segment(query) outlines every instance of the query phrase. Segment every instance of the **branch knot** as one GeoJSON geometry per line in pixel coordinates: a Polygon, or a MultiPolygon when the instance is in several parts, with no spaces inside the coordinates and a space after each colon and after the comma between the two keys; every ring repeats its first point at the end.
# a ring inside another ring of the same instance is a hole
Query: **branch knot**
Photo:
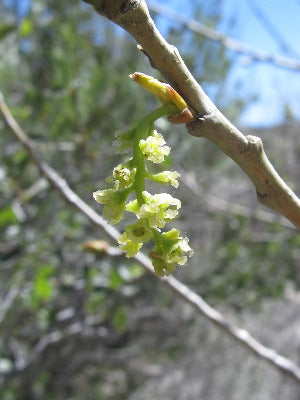
{"type": "Polygon", "coordinates": [[[218,111],[216,108],[215,110],[197,117],[196,119],[186,125],[187,129],[191,135],[196,136],[194,137],[199,137],[203,136],[202,134],[205,124],[208,120],[213,119],[216,115],[218,111]]]}

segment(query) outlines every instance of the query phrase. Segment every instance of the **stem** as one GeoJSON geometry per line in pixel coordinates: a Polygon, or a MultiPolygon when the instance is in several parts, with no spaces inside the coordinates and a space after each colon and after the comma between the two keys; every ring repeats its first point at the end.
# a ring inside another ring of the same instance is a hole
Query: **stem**
{"type": "Polygon", "coordinates": [[[160,251],[164,248],[163,247],[161,243],[161,237],[162,237],[158,231],[156,229],[152,228],[151,231],[152,229],[153,237],[153,242],[154,240],[156,250],[160,251]]]}
{"type": "Polygon", "coordinates": [[[139,143],[141,139],[146,138],[153,129],[154,122],[159,118],[163,116],[168,114],[172,114],[178,112],[178,108],[174,105],[165,104],[153,111],[141,120],[136,127],[136,131],[133,152],[133,158],[136,169],[136,173],[134,187],[135,192],[139,207],[141,207],[144,202],[143,194],[142,193],[145,189],[145,180],[147,173],[145,167],[145,161],[144,156],[139,147],[139,143]]]}

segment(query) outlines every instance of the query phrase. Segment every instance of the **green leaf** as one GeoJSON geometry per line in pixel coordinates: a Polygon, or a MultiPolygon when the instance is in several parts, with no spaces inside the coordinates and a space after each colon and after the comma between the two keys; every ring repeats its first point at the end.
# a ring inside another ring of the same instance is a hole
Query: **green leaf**
{"type": "Polygon", "coordinates": [[[120,274],[117,269],[113,268],[112,268],[110,272],[109,281],[109,286],[111,289],[115,289],[119,288],[123,283],[124,285],[124,281],[120,275],[120,274]]]}
{"type": "Polygon", "coordinates": [[[117,330],[121,333],[125,331],[127,324],[127,314],[126,310],[123,307],[119,307],[115,312],[113,316],[113,323],[117,330]]]}
{"type": "Polygon", "coordinates": [[[9,206],[5,207],[0,210],[0,226],[4,226],[14,224],[18,221],[11,207],[9,206]]]}
{"type": "Polygon", "coordinates": [[[26,37],[30,35],[32,31],[33,27],[31,20],[28,18],[24,18],[19,27],[19,33],[22,37],[26,37]]]}
{"type": "Polygon", "coordinates": [[[16,29],[15,25],[3,24],[1,24],[0,27],[0,41],[4,39],[8,35],[16,29]]]}
{"type": "Polygon", "coordinates": [[[51,281],[51,277],[54,269],[53,266],[47,264],[41,267],[40,267],[35,279],[33,289],[33,294],[35,298],[42,300],[47,300],[52,296],[53,292],[53,285],[51,281]]]}

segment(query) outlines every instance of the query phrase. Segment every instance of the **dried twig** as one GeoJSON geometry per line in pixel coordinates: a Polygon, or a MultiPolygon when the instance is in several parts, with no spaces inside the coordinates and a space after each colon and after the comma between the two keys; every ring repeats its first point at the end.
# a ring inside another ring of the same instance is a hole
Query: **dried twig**
{"type": "Polygon", "coordinates": [[[195,137],[204,137],[216,144],[219,148],[239,165],[252,181],[256,189],[258,201],[289,219],[296,227],[300,228],[300,200],[278,174],[266,156],[261,139],[254,136],[245,136],[232,124],[226,118],[216,107],[208,97],[189,71],[181,58],[177,49],[173,46],[169,45],[159,32],[150,16],[145,0],[117,0],[113,1],[105,0],[84,0],[93,5],[98,13],[108,18],[122,27],[132,35],[140,45],[151,61],[167,80],[181,95],[198,116],[195,120],[187,125],[189,132],[195,137]]]}
{"type": "MultiPolygon", "coordinates": [[[[139,252],[134,258],[137,262],[187,303],[195,309],[197,313],[203,316],[222,330],[238,343],[242,345],[257,357],[267,362],[278,370],[279,372],[288,376],[300,384],[300,368],[292,361],[280,355],[271,348],[266,347],[251,336],[246,330],[237,328],[230,323],[224,316],[214,309],[199,296],[185,285],[177,280],[173,277],[162,279],[158,278],[154,272],[150,259],[139,252]]],[[[6,123],[18,140],[22,142],[31,157],[37,166],[41,173],[66,201],[86,216],[92,224],[104,231],[115,243],[120,235],[115,228],[105,222],[101,217],[73,192],[64,179],[46,163],[40,161],[36,155],[29,139],[13,117],[4,100],[0,92],[0,110],[4,117],[6,123]]],[[[44,345],[42,340],[41,348],[43,349],[44,345]]],[[[53,338],[49,336],[51,344],[53,338]]],[[[38,346],[38,353],[40,349],[38,346]]]]}

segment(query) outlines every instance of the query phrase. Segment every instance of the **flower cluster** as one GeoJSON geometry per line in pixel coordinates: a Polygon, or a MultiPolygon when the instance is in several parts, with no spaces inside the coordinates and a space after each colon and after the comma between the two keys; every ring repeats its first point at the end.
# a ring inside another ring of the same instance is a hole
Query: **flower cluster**
{"type": "MultiPolygon", "coordinates": [[[[145,180],[147,179],[163,184],[171,184],[175,189],[179,186],[178,179],[180,175],[177,171],[164,171],[154,174],[147,169],[147,162],[162,163],[170,151],[162,135],[153,128],[154,121],[161,116],[170,113],[170,107],[165,105],[151,113],[131,129],[123,133],[118,133],[113,144],[117,154],[132,152],[132,157],[125,163],[115,167],[111,176],[105,180],[113,186],[111,188],[94,192],[93,196],[98,203],[104,204],[103,216],[113,224],[121,222],[125,210],[134,213],[137,218],[137,222],[126,227],[124,232],[118,240],[121,251],[126,252],[126,257],[134,257],[144,244],[151,240],[155,243],[153,248],[149,253],[156,274],[161,277],[171,274],[175,269],[177,265],[183,266],[187,261],[188,257],[192,256],[193,252],[186,237],[180,236],[180,231],[175,229],[165,232],[161,232],[167,223],[177,218],[181,207],[181,201],[166,193],[152,194],[145,190],[145,180]],[[128,196],[134,192],[137,197],[133,200],[127,203],[128,196]]],[[[155,91],[159,90],[156,86],[155,91]]]]}
{"type": "Polygon", "coordinates": [[[136,172],[136,168],[134,167],[130,167],[129,163],[125,164],[121,164],[114,168],[113,173],[113,175],[107,178],[106,182],[114,184],[114,189],[118,190],[120,189],[124,189],[129,187],[133,184],[135,177],[136,172]]]}
{"type": "Polygon", "coordinates": [[[146,158],[148,160],[153,162],[154,163],[160,163],[164,161],[164,157],[169,155],[170,151],[170,147],[169,147],[165,145],[166,143],[162,135],[155,130],[154,129],[153,134],[154,135],[148,136],[149,137],[145,140],[140,140],[139,145],[139,147],[141,151],[146,158]]]}
{"type": "Polygon", "coordinates": [[[127,204],[126,209],[128,211],[134,212],[138,218],[146,218],[150,227],[153,228],[163,228],[167,222],[174,220],[178,215],[178,211],[181,206],[181,202],[177,199],[166,193],[163,193],[152,195],[146,191],[142,192],[145,203],[140,206],[139,205],[137,200],[134,200],[127,204]]]}
{"type": "Polygon", "coordinates": [[[184,238],[180,237],[180,231],[176,229],[169,230],[171,231],[163,233],[157,238],[156,242],[155,249],[149,253],[155,271],[158,276],[162,276],[171,274],[175,269],[177,264],[183,266],[187,261],[187,256],[192,256],[194,253],[188,243],[188,240],[185,236],[184,238]]]}

